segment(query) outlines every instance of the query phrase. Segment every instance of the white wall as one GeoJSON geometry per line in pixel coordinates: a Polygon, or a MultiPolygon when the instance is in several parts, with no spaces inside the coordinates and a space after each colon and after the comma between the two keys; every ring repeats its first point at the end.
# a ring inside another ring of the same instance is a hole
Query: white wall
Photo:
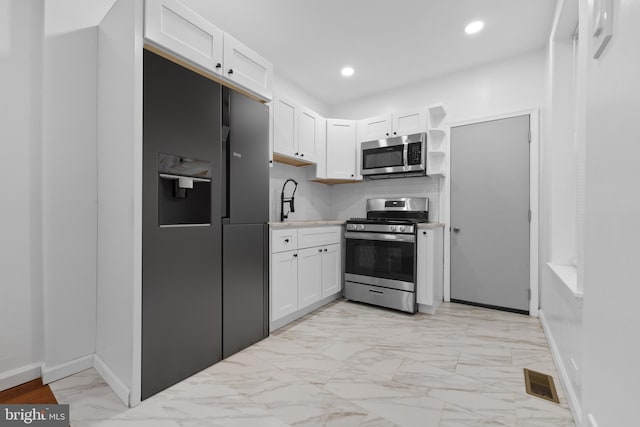
{"type": "Polygon", "coordinates": [[[420,82],[343,104],[333,105],[330,110],[331,117],[338,117],[348,119],[360,119],[380,114],[432,104],[443,103],[447,114],[447,121],[452,122],[520,110],[543,105],[545,99],[544,86],[545,70],[545,58],[543,49],[483,66],[420,82]]]}
{"type": "Polygon", "coordinates": [[[118,1],[99,26],[98,78],[98,246],[96,367],[98,371],[124,403],[135,405],[140,402],[140,386],[142,257],[141,252],[142,224],[142,2],[118,1]]]}
{"type": "Polygon", "coordinates": [[[42,208],[41,204],[42,182],[41,164],[42,158],[41,132],[42,118],[42,80],[43,6],[41,2],[17,0],[0,0],[0,143],[2,147],[2,167],[0,173],[2,204],[0,211],[0,270],[3,274],[0,283],[0,390],[39,377],[42,357],[43,323],[42,316],[42,208]]]}
{"type": "MultiPolygon", "coordinates": [[[[43,144],[43,242],[45,345],[43,375],[45,383],[86,368],[91,358],[85,360],[78,366],[60,370],[61,365],[95,353],[96,299],[97,159],[96,122],[97,90],[97,27],[46,35],[44,49],[43,144]]],[[[56,9],[49,1],[46,12],[51,12],[56,9]]]]}
{"type": "MultiPolygon", "coordinates": [[[[600,427],[638,425],[638,395],[640,348],[640,317],[638,311],[640,296],[640,279],[637,266],[640,258],[640,199],[639,195],[640,177],[640,142],[638,128],[638,115],[640,111],[640,51],[637,44],[640,39],[640,1],[613,0],[613,38],[599,60],[589,57],[587,101],[585,227],[584,256],[584,360],[583,411],[585,418],[591,413],[600,427]]],[[[588,5],[593,2],[581,0],[581,5],[588,5]]]]}

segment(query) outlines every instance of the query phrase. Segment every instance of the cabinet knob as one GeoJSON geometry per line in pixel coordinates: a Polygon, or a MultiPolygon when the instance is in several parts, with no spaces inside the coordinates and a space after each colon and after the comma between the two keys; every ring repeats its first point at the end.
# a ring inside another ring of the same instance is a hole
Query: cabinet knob
{"type": "Polygon", "coordinates": [[[351,174],[351,177],[354,177],[354,174],[351,174]]]}
{"type": "Polygon", "coordinates": [[[325,247],[324,252],[327,252],[327,249],[325,247]]]}
{"type": "Polygon", "coordinates": [[[229,75],[233,74],[233,69],[229,69],[228,72],[229,75]]]}
{"type": "Polygon", "coordinates": [[[318,249],[318,252],[322,252],[323,250],[322,249],[318,249]]]}
{"type": "Polygon", "coordinates": [[[216,69],[220,69],[222,66],[222,64],[218,62],[215,67],[216,69]]]}
{"type": "Polygon", "coordinates": [[[302,157],[304,157],[304,154],[302,153],[299,155],[302,157]]]}
{"type": "Polygon", "coordinates": [[[295,252],[293,255],[294,258],[297,258],[298,256],[297,252],[296,254],[295,252]]]}
{"type": "Polygon", "coordinates": [[[294,154],[297,156],[299,156],[299,153],[297,152],[294,154]]]}
{"type": "Polygon", "coordinates": [[[389,133],[386,133],[386,136],[389,136],[389,133]]]}
{"type": "Polygon", "coordinates": [[[394,135],[397,135],[397,132],[393,132],[394,135]]]}
{"type": "Polygon", "coordinates": [[[459,233],[460,231],[460,227],[453,227],[452,230],[455,233],[459,233]]]}

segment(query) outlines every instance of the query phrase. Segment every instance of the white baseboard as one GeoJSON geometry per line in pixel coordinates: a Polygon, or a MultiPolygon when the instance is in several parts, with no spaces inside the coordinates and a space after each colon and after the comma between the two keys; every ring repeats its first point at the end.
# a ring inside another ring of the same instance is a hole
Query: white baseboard
{"type": "Polygon", "coordinates": [[[2,391],[33,380],[41,377],[42,367],[40,363],[36,363],[34,364],[15,369],[4,373],[0,373],[0,391],[2,391]]]}
{"type": "Polygon", "coordinates": [[[69,376],[90,368],[93,367],[94,361],[94,355],[90,354],[52,367],[48,367],[43,362],[42,369],[42,378],[43,384],[47,384],[69,376]]]}
{"type": "Polygon", "coordinates": [[[270,333],[296,320],[337,299],[342,296],[342,292],[334,294],[295,312],[280,319],[270,322],[270,333]]]}
{"type": "Polygon", "coordinates": [[[546,318],[542,309],[538,310],[538,316],[540,321],[549,346],[555,366],[560,376],[561,382],[567,396],[568,404],[573,416],[574,421],[577,427],[582,427],[582,414],[581,403],[578,399],[564,363],[561,356],[557,345],[546,320],[546,318]]]}
{"type": "Polygon", "coordinates": [[[130,406],[130,390],[115,374],[101,358],[95,353],[93,367],[118,397],[123,401],[125,405],[130,406]]]}
{"type": "Polygon", "coordinates": [[[440,305],[440,303],[439,303],[435,306],[426,305],[422,304],[418,304],[418,312],[433,315],[435,315],[437,310],[440,305]]]}

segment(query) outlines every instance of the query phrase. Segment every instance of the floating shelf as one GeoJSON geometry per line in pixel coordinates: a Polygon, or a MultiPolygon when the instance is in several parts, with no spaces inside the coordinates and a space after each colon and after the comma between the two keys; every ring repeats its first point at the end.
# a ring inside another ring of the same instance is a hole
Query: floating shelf
{"type": "Polygon", "coordinates": [[[313,164],[315,164],[310,162],[292,158],[275,153],[273,155],[273,160],[280,163],[287,164],[292,166],[299,167],[308,166],[313,164]]]}

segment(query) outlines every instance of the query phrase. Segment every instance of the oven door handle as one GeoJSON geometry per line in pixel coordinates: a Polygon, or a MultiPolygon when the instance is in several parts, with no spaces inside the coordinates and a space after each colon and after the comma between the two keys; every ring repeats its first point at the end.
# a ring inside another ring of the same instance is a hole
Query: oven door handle
{"type": "Polygon", "coordinates": [[[345,232],[345,238],[348,239],[371,240],[384,241],[391,241],[408,242],[415,243],[415,236],[412,234],[390,234],[378,233],[356,232],[345,232]]]}

